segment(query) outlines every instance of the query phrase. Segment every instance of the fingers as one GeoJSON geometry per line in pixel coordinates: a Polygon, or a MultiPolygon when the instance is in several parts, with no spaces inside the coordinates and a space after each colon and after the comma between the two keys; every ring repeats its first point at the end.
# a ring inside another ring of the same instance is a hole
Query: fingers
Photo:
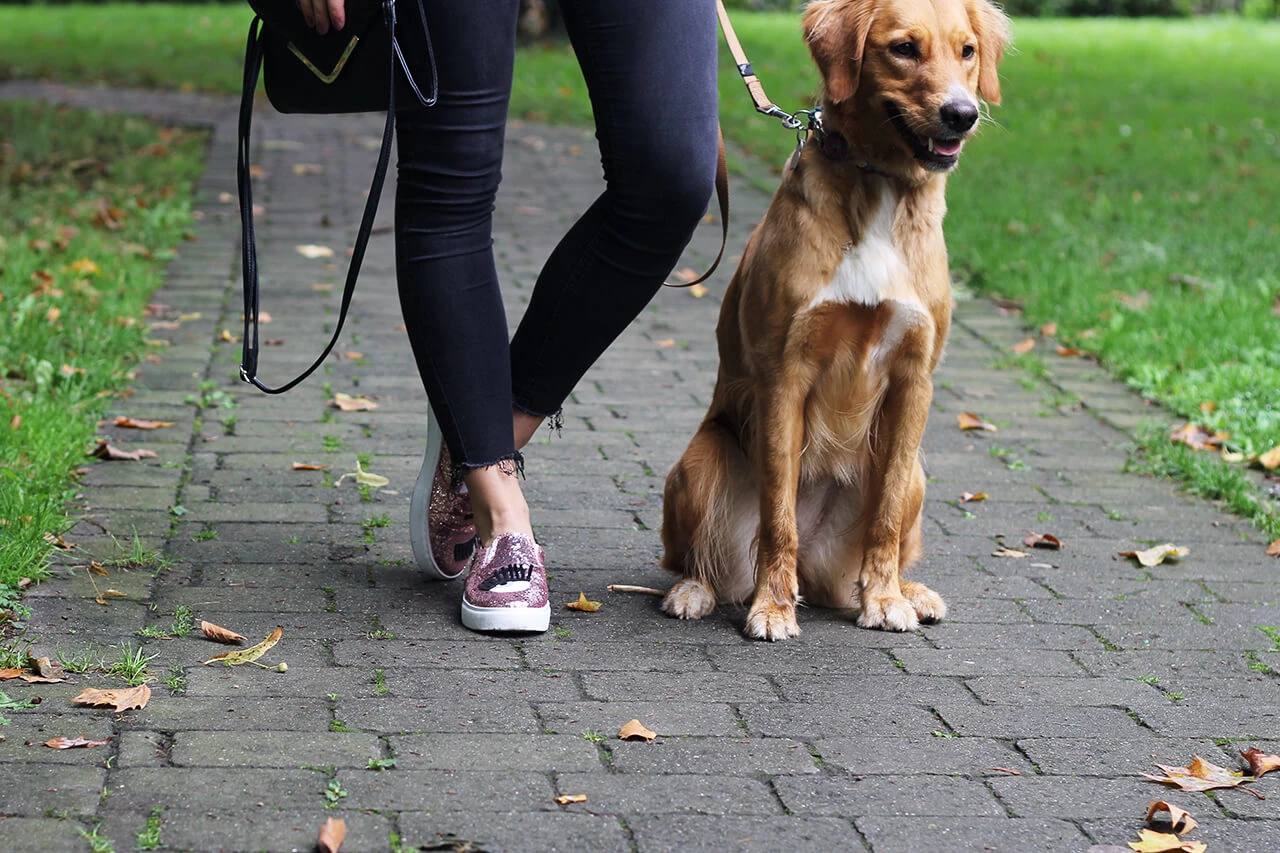
{"type": "MultiPolygon", "coordinates": [[[[330,27],[331,19],[329,11],[329,3],[339,5],[340,16],[342,11],[343,0],[302,0],[296,0],[298,7],[302,13],[307,25],[315,29],[319,34],[323,35],[327,33],[330,27]]],[[[339,24],[337,28],[341,28],[339,24]]]]}
{"type": "Polygon", "coordinates": [[[342,30],[345,25],[345,0],[328,0],[328,14],[330,22],[335,30],[342,30]]]}

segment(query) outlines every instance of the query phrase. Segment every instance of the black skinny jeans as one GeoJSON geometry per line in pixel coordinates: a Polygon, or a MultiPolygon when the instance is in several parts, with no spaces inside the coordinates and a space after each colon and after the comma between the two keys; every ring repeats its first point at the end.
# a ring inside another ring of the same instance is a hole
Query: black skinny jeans
{"type": "Polygon", "coordinates": [[[398,182],[396,202],[397,279],[405,323],[428,397],[456,464],[480,467],[515,458],[512,408],[543,416],[555,414],[584,373],[653,297],[693,233],[713,190],[717,144],[715,10],[711,0],[561,0],[560,6],[591,97],[606,183],[604,192],[573,226],[547,260],[520,325],[510,343],[492,250],[492,214],[499,181],[515,50],[517,0],[423,0],[439,76],[439,103],[428,109],[412,104],[398,111],[398,182]]]}

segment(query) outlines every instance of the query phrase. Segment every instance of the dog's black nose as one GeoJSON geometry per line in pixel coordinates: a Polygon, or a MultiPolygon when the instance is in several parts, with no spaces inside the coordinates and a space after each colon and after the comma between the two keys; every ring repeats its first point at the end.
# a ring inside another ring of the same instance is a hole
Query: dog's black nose
{"type": "Polygon", "coordinates": [[[967,132],[977,122],[979,112],[976,105],[969,101],[953,100],[944,103],[940,109],[940,118],[944,125],[949,129],[959,133],[967,132]]]}

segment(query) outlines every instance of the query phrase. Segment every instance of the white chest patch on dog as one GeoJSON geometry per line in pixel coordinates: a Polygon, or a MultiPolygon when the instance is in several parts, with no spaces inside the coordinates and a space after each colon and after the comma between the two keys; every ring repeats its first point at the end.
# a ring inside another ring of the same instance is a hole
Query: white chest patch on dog
{"type": "Polygon", "coordinates": [[[813,299],[807,307],[811,309],[826,302],[849,303],[875,307],[887,299],[909,300],[915,298],[909,288],[909,276],[904,258],[894,244],[893,228],[898,199],[897,194],[885,188],[873,214],[863,230],[860,241],[846,250],[844,257],[831,279],[813,299]]]}

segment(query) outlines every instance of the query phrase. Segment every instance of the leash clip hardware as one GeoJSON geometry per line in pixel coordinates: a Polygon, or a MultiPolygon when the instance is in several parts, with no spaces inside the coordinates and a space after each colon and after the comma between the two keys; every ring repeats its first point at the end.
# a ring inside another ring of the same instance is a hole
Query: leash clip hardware
{"type": "Polygon", "coordinates": [[[790,130],[798,130],[803,127],[803,123],[795,116],[783,110],[775,104],[770,104],[766,107],[762,108],[758,108],[758,111],[767,116],[777,118],[781,120],[784,127],[790,130]]]}

